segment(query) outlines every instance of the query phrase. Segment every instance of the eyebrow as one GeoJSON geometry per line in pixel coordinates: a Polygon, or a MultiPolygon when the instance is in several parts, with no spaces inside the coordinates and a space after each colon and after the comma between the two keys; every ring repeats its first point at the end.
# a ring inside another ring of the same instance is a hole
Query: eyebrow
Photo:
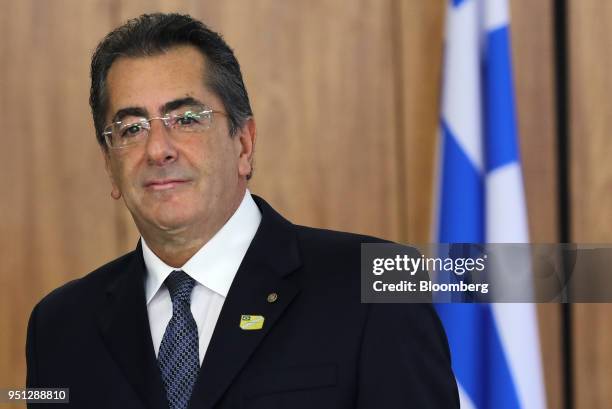
{"type": "MultiPolygon", "coordinates": [[[[159,108],[160,112],[165,113],[169,112],[184,106],[195,105],[205,105],[200,101],[192,97],[185,97],[170,101],[164,104],[159,108]]],[[[149,117],[149,112],[145,109],[140,107],[127,107],[121,109],[117,111],[113,117],[112,121],[116,122],[120,121],[127,116],[149,117]]]]}
{"type": "Polygon", "coordinates": [[[147,116],[147,112],[145,109],[137,107],[127,107],[121,109],[117,111],[113,117],[112,122],[116,122],[121,121],[124,117],[129,116],[145,117],[147,116]]]}
{"type": "Polygon", "coordinates": [[[183,97],[185,98],[176,99],[172,101],[166,103],[161,107],[160,111],[164,113],[177,109],[184,106],[195,105],[205,105],[200,101],[192,97],[183,97]]]}

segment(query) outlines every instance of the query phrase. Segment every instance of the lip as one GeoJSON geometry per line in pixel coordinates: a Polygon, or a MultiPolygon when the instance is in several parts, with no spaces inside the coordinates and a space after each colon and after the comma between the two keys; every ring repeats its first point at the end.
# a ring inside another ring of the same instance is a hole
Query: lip
{"type": "Polygon", "coordinates": [[[145,188],[157,191],[161,190],[165,190],[172,189],[176,187],[184,184],[188,182],[188,180],[182,179],[157,179],[155,180],[148,181],[144,184],[145,188]]]}

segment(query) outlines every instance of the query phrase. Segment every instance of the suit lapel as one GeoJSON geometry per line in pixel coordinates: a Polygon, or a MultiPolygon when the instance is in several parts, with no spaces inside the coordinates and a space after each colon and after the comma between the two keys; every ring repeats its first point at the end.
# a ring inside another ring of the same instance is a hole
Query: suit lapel
{"type": "Polygon", "coordinates": [[[193,391],[189,408],[212,408],[219,400],[251,356],[299,291],[298,286],[291,280],[290,273],[300,266],[297,243],[293,226],[279,215],[263,200],[253,196],[262,213],[262,221],[256,234],[235,277],[225,301],[201,367],[199,376],[193,391]],[[242,315],[260,315],[264,317],[263,329],[258,330],[242,330],[239,325],[242,315]],[[277,294],[276,300],[267,298],[272,292],[277,294]]]}
{"type": "Polygon", "coordinates": [[[148,319],[144,289],[145,268],[140,243],[139,243],[125,271],[121,271],[118,278],[107,288],[105,303],[98,313],[100,330],[104,341],[109,351],[144,404],[145,408],[160,409],[168,409],[163,385],[154,352],[148,319]]]}

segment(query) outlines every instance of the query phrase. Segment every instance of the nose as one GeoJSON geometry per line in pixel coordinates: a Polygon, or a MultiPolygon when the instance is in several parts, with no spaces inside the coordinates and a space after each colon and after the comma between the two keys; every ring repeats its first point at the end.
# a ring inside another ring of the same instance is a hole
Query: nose
{"type": "Polygon", "coordinates": [[[146,143],[146,150],[147,160],[150,165],[159,166],[163,166],[173,162],[177,159],[178,153],[174,145],[174,142],[169,134],[169,130],[161,119],[155,119],[150,121],[150,127],[148,137],[146,143]]]}

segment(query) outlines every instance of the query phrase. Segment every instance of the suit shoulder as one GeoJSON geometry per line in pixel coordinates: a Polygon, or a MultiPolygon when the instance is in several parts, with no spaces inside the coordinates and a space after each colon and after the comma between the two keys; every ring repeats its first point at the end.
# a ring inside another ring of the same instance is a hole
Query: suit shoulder
{"type": "Polygon", "coordinates": [[[66,304],[74,305],[83,301],[91,301],[93,296],[98,293],[123,272],[136,255],[134,250],[102,266],[80,278],[74,279],[53,290],[39,301],[38,305],[44,309],[50,308],[53,309],[60,307],[66,304]]]}
{"type": "Polygon", "coordinates": [[[376,237],[344,232],[300,226],[296,226],[296,232],[302,261],[309,270],[327,279],[335,276],[347,278],[346,273],[355,280],[359,280],[361,244],[368,243],[390,243],[390,242],[376,237]]]}
{"type": "Polygon", "coordinates": [[[391,243],[391,241],[371,236],[353,233],[316,228],[296,225],[296,228],[298,237],[302,243],[314,245],[321,247],[326,247],[331,246],[337,249],[343,247],[354,248],[355,246],[359,247],[362,243],[391,243]]]}

